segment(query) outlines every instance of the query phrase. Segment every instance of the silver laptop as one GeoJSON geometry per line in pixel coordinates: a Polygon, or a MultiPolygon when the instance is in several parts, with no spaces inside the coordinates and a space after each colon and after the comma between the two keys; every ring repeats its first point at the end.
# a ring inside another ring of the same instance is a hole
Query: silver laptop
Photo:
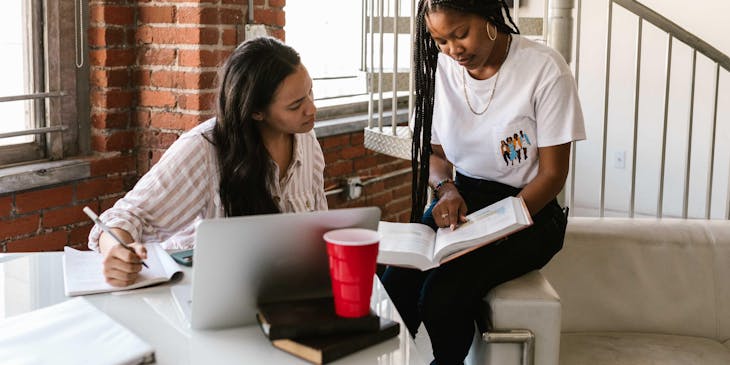
{"type": "Polygon", "coordinates": [[[213,329],[256,324],[256,304],[291,299],[298,299],[331,295],[328,258],[322,235],[330,229],[354,227],[377,230],[381,210],[376,207],[364,207],[302,213],[290,213],[203,220],[198,223],[195,236],[195,249],[193,259],[192,287],[180,285],[172,287],[173,297],[193,329],[213,329]]]}

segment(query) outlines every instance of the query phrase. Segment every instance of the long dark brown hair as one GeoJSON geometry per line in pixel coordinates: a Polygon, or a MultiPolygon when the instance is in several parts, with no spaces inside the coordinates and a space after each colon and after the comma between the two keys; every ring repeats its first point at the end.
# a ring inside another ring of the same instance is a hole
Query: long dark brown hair
{"type": "Polygon", "coordinates": [[[412,197],[411,222],[420,222],[426,202],[429,172],[429,159],[432,152],[430,143],[432,119],[434,102],[434,90],[435,78],[439,49],[432,39],[428,31],[425,18],[429,13],[443,9],[448,9],[481,16],[497,27],[500,32],[507,33],[519,34],[519,30],[510,15],[508,7],[504,0],[419,0],[417,17],[414,59],[415,86],[416,92],[414,133],[412,143],[412,197]],[[506,24],[505,17],[509,20],[511,26],[506,24]]]}
{"type": "Polygon", "coordinates": [[[261,135],[255,123],[261,123],[252,118],[252,113],[265,111],[272,101],[276,89],[285,78],[293,73],[300,64],[300,57],[294,49],[271,37],[260,37],[245,42],[238,46],[225,63],[219,76],[220,83],[217,104],[217,119],[213,134],[214,143],[217,153],[220,175],[219,192],[226,216],[237,216],[258,214],[277,213],[281,210],[274,201],[268,187],[273,175],[270,156],[264,145],[261,135]]]}

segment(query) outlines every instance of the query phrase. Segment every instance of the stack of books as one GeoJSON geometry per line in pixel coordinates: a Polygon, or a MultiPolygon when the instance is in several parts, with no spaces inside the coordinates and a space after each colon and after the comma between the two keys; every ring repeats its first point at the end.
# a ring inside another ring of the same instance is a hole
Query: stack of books
{"type": "Polygon", "coordinates": [[[399,323],[378,316],[371,311],[369,315],[358,318],[345,318],[335,315],[333,297],[292,301],[279,302],[260,305],[257,316],[261,329],[275,347],[315,364],[325,364],[360,350],[387,340],[399,334],[399,323]]]}

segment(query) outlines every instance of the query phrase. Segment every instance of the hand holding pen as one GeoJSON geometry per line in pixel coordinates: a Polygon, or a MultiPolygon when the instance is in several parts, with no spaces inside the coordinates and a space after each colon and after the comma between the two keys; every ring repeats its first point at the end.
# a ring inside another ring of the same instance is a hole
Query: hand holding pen
{"type": "MultiPolygon", "coordinates": [[[[131,252],[136,254],[133,248],[128,245],[120,238],[108,227],[104,224],[94,212],[87,206],[82,209],[91,219],[97,225],[105,232],[115,239],[120,245],[131,252]]],[[[148,265],[142,261],[141,263],[143,266],[148,268],[148,265]]]]}

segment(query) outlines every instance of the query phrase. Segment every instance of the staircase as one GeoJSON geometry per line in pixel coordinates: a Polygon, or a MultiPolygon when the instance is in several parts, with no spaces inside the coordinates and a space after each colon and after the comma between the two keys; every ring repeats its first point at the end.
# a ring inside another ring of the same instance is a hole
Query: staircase
{"type": "Polygon", "coordinates": [[[633,0],[603,0],[579,3],[576,34],[577,44],[573,65],[585,114],[588,139],[575,145],[570,179],[565,195],[574,215],[595,216],[639,216],[729,219],[730,150],[724,141],[730,137],[730,109],[726,106],[730,100],[730,58],[712,46],[651,9],[633,0]]]}

